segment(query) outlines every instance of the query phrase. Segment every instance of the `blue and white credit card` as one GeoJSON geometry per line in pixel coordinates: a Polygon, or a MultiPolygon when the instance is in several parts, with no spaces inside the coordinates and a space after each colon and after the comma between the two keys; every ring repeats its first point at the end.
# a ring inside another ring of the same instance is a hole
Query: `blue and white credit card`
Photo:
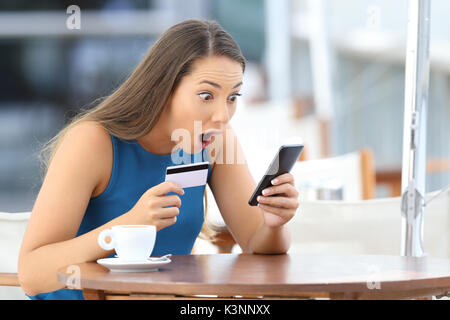
{"type": "Polygon", "coordinates": [[[186,188],[198,186],[205,185],[207,181],[209,162],[199,162],[195,163],[187,164],[184,165],[170,166],[166,168],[166,174],[165,181],[175,182],[183,188],[186,188]]]}

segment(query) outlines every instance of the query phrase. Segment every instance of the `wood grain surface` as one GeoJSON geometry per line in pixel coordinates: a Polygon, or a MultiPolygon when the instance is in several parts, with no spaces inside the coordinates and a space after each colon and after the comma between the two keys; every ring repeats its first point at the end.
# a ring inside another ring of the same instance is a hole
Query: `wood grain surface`
{"type": "MultiPolygon", "coordinates": [[[[316,292],[320,297],[325,292],[334,298],[380,298],[387,297],[410,298],[440,294],[450,291],[450,259],[420,258],[395,256],[367,255],[327,255],[295,254],[273,255],[231,254],[214,254],[212,255],[176,255],[171,257],[172,261],[156,272],[136,273],[115,273],[94,262],[79,264],[81,288],[92,294],[101,296],[103,291],[128,294],[133,293],[143,293],[151,295],[200,295],[237,296],[294,297],[316,292]]],[[[67,267],[58,271],[58,278],[61,283],[67,283],[73,269],[67,267]]]]}

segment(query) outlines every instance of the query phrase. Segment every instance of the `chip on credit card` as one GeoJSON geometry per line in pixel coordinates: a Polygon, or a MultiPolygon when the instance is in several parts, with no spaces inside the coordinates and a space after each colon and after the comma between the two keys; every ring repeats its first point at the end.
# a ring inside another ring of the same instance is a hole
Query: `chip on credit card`
{"type": "Polygon", "coordinates": [[[166,174],[165,181],[173,182],[179,185],[183,188],[186,188],[198,186],[205,185],[207,181],[209,162],[198,162],[194,163],[182,165],[170,166],[166,168],[166,174]]]}

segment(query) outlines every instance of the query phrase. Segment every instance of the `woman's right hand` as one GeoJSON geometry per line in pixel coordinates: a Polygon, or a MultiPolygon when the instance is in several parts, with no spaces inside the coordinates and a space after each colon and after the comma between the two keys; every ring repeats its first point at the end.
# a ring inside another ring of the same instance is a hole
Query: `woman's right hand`
{"type": "Polygon", "coordinates": [[[177,195],[166,195],[167,193],[172,192],[182,195],[184,194],[184,190],[176,183],[165,181],[147,190],[128,213],[132,218],[133,221],[137,224],[155,225],[158,231],[175,223],[178,215],[181,204],[181,198],[177,195]]]}

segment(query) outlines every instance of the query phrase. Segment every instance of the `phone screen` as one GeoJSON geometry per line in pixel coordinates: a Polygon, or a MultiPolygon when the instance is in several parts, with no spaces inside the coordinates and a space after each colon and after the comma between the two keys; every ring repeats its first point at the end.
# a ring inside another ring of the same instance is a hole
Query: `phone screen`
{"type": "Polygon", "coordinates": [[[250,206],[256,206],[258,202],[256,200],[258,196],[262,194],[262,190],[263,190],[271,185],[271,180],[282,174],[290,172],[290,171],[298,159],[303,149],[303,145],[299,144],[292,144],[288,145],[282,145],[273,159],[266,172],[260,181],[250,199],[248,202],[250,206]]]}

